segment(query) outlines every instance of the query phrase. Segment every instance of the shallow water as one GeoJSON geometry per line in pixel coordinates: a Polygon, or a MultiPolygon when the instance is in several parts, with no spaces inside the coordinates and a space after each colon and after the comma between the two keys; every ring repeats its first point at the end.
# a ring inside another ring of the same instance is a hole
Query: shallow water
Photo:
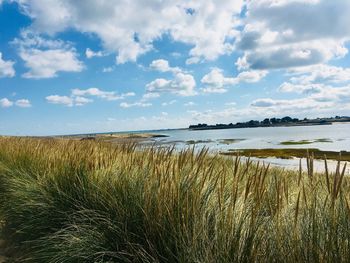
{"type": "MultiPolygon", "coordinates": [[[[170,137],[153,139],[159,144],[169,145],[174,144],[179,149],[194,145],[187,143],[190,141],[198,142],[195,145],[196,148],[208,147],[213,152],[226,151],[230,149],[269,148],[316,148],[321,150],[338,151],[350,151],[350,123],[337,123],[330,125],[305,126],[283,127],[270,127],[248,128],[234,129],[212,130],[200,130],[196,131],[188,130],[180,130],[152,131],[152,133],[168,135],[170,137]],[[281,145],[281,142],[292,141],[301,141],[305,140],[313,142],[309,144],[287,145],[281,145]],[[225,143],[221,140],[229,140],[233,140],[233,143],[225,143]],[[326,140],[326,142],[318,142],[319,139],[326,140]]],[[[285,167],[291,169],[297,169],[299,165],[299,159],[294,159],[263,158],[263,160],[273,165],[285,167]]],[[[324,161],[315,161],[315,170],[320,171],[324,169],[324,161]]],[[[329,162],[330,168],[335,168],[335,162],[329,162]]],[[[304,159],[302,163],[306,163],[304,159]]]]}

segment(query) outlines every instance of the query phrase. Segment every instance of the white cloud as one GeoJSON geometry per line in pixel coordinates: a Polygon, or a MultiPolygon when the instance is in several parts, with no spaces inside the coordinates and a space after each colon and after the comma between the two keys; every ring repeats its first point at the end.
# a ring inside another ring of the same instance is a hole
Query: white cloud
{"type": "Polygon", "coordinates": [[[6,98],[2,98],[1,100],[0,98],[0,107],[5,108],[13,106],[13,102],[6,98]]]}
{"type": "Polygon", "coordinates": [[[246,71],[239,73],[237,77],[231,78],[233,77],[225,77],[222,70],[218,68],[214,68],[201,79],[201,83],[205,86],[201,90],[205,93],[223,93],[227,92],[227,86],[230,86],[238,84],[241,82],[246,82],[251,83],[260,81],[260,80],[267,75],[267,71],[255,70],[246,71]]]}
{"type": "Polygon", "coordinates": [[[89,59],[95,57],[101,57],[105,55],[102,51],[93,52],[95,51],[93,51],[89,48],[87,48],[85,52],[85,56],[89,59]]]}
{"type": "Polygon", "coordinates": [[[226,89],[224,89],[225,86],[230,85],[234,85],[238,83],[237,79],[233,78],[228,78],[223,76],[222,70],[217,68],[213,68],[210,73],[206,74],[201,80],[202,84],[206,85],[209,88],[214,88],[218,90],[221,90],[226,91],[226,89]]]}
{"type": "Polygon", "coordinates": [[[145,99],[150,98],[159,97],[161,93],[170,93],[175,94],[181,96],[193,96],[197,94],[195,90],[196,82],[192,75],[184,71],[178,67],[171,67],[168,61],[163,59],[160,59],[152,61],[149,67],[154,70],[161,72],[173,72],[173,79],[169,79],[159,78],[154,80],[146,85],[146,94],[142,97],[145,99]]]}
{"type": "Polygon", "coordinates": [[[66,96],[55,95],[51,95],[46,97],[47,102],[53,104],[59,104],[64,105],[70,107],[72,107],[74,104],[74,99],[70,97],[66,96]]]}
{"type": "Polygon", "coordinates": [[[63,105],[69,107],[78,106],[82,106],[88,103],[93,102],[93,100],[86,98],[78,96],[79,97],[72,97],[56,95],[51,95],[46,97],[47,102],[51,104],[58,104],[63,105]]]}
{"type": "Polygon", "coordinates": [[[348,51],[344,43],[350,39],[350,28],[349,30],[350,19],[349,15],[350,9],[350,2],[341,0],[297,1],[252,0],[247,2],[247,14],[246,23],[244,29],[240,34],[236,42],[236,48],[244,51],[244,55],[237,60],[237,66],[241,69],[270,69],[300,67],[323,63],[335,58],[344,57],[348,51]]]}
{"type": "Polygon", "coordinates": [[[83,70],[83,65],[77,58],[77,53],[73,50],[65,50],[61,49],[51,50],[47,50],[30,49],[26,50],[22,50],[20,53],[20,57],[24,60],[26,68],[29,68],[29,71],[23,74],[23,77],[28,78],[40,79],[41,78],[49,78],[56,77],[58,72],[79,72],[83,70]]]}
{"type": "Polygon", "coordinates": [[[175,40],[192,46],[190,56],[196,58],[215,59],[220,55],[232,52],[232,40],[237,34],[234,28],[238,26],[239,16],[244,0],[231,0],[218,2],[214,0],[202,1],[173,0],[157,1],[146,1],[142,0],[126,1],[113,0],[109,1],[100,1],[50,0],[44,1],[16,0],[21,6],[21,10],[33,19],[32,30],[52,35],[70,28],[86,33],[92,33],[100,38],[105,49],[117,53],[116,63],[124,63],[128,61],[136,61],[137,57],[153,48],[152,44],[154,40],[158,39],[164,34],[168,34],[175,40]]]}
{"type": "Polygon", "coordinates": [[[74,101],[76,106],[82,106],[88,103],[94,102],[92,101],[94,100],[90,99],[84,97],[76,96],[78,97],[74,97],[74,101]]]}
{"type": "Polygon", "coordinates": [[[92,101],[94,100],[86,97],[96,97],[104,100],[111,101],[122,100],[128,97],[135,96],[135,92],[130,92],[119,94],[113,91],[104,91],[97,88],[89,88],[84,90],[82,89],[72,89],[70,96],[52,95],[46,97],[47,102],[53,104],[59,104],[64,105],[69,107],[76,106],[82,106],[88,103],[94,102],[92,101]]]}
{"type": "Polygon", "coordinates": [[[139,107],[149,107],[153,105],[150,103],[138,102],[132,103],[122,102],[121,104],[120,102],[120,107],[124,108],[139,107]]]}
{"type": "Polygon", "coordinates": [[[16,101],[15,104],[16,106],[24,108],[28,108],[32,106],[29,100],[27,99],[20,99],[16,101]]]}
{"type": "Polygon", "coordinates": [[[340,87],[323,86],[323,87],[307,96],[302,98],[290,99],[277,99],[267,98],[257,99],[250,104],[257,109],[265,108],[265,112],[267,110],[271,112],[279,113],[283,112],[302,113],[310,114],[308,113],[313,112],[315,113],[340,111],[345,109],[350,110],[350,86],[340,87]]]}
{"type": "Polygon", "coordinates": [[[11,42],[12,44],[21,48],[30,48],[35,47],[39,49],[59,49],[61,48],[68,49],[71,47],[70,44],[63,41],[59,39],[53,39],[48,37],[43,37],[39,35],[35,32],[29,29],[22,29],[20,32],[20,37],[15,39],[11,42]]]}
{"type": "Polygon", "coordinates": [[[265,70],[251,70],[249,71],[245,71],[238,74],[237,78],[238,82],[242,82],[253,83],[258,82],[267,75],[268,72],[265,70]]]}
{"type": "Polygon", "coordinates": [[[201,61],[200,58],[196,57],[191,57],[187,59],[185,63],[188,65],[195,64],[199,63],[201,61]]]}
{"type": "Polygon", "coordinates": [[[130,92],[121,94],[117,94],[116,92],[112,91],[104,91],[97,88],[89,88],[84,90],[80,89],[73,89],[72,92],[72,96],[93,96],[109,101],[121,100],[126,98],[127,97],[135,96],[135,94],[134,92],[130,92]]]}
{"type": "Polygon", "coordinates": [[[182,72],[182,70],[180,68],[176,67],[170,67],[169,62],[167,60],[161,59],[157,59],[159,60],[153,60],[150,65],[149,67],[154,70],[156,70],[162,72],[174,72],[172,73],[182,72]]]}
{"type": "Polygon", "coordinates": [[[15,75],[15,71],[13,65],[16,63],[14,62],[9,60],[7,61],[2,59],[2,54],[0,51],[0,78],[5,77],[14,77],[15,75]]]}
{"type": "Polygon", "coordinates": [[[191,101],[183,104],[185,105],[183,106],[188,107],[194,106],[197,104],[191,101]]]}
{"type": "Polygon", "coordinates": [[[196,85],[195,79],[194,79],[192,75],[180,72],[174,74],[174,78],[170,80],[160,78],[153,81],[147,84],[146,87],[147,92],[154,93],[162,93],[167,92],[175,94],[181,96],[192,96],[196,95],[196,91],[194,90],[196,85]]]}
{"type": "Polygon", "coordinates": [[[20,37],[11,42],[19,48],[19,55],[24,62],[29,71],[21,75],[25,78],[31,78],[36,79],[56,77],[59,72],[81,72],[84,67],[83,63],[79,61],[77,52],[70,44],[60,40],[54,40],[36,35],[33,31],[27,30],[23,30],[20,37]]]}
{"type": "Polygon", "coordinates": [[[172,105],[176,103],[178,101],[174,100],[172,100],[168,102],[163,102],[161,105],[165,107],[166,106],[172,105]]]}
{"type": "Polygon", "coordinates": [[[277,101],[270,98],[261,98],[263,99],[258,99],[253,101],[251,104],[252,106],[257,107],[269,107],[274,106],[279,104],[283,104],[289,101],[281,100],[277,101]]]}
{"type": "Polygon", "coordinates": [[[146,93],[141,97],[143,98],[140,100],[145,101],[152,99],[154,99],[160,97],[160,94],[158,93],[146,93]]]}
{"type": "Polygon", "coordinates": [[[0,100],[0,107],[2,108],[6,108],[14,106],[14,105],[18,107],[24,108],[28,108],[32,106],[29,100],[27,99],[20,99],[14,102],[10,100],[7,98],[3,98],[1,99],[0,100]]]}
{"type": "Polygon", "coordinates": [[[105,73],[109,73],[113,71],[115,69],[112,67],[106,67],[102,69],[102,72],[105,73]]]}
{"type": "Polygon", "coordinates": [[[209,93],[207,94],[214,93],[219,94],[226,93],[228,91],[227,88],[219,87],[212,86],[208,86],[200,90],[204,93],[209,93]]]}
{"type": "Polygon", "coordinates": [[[309,84],[317,82],[325,82],[337,84],[346,82],[350,82],[350,68],[346,68],[328,65],[320,64],[322,65],[316,65],[294,69],[291,72],[299,76],[292,77],[290,82],[304,84],[309,84]]]}
{"type": "Polygon", "coordinates": [[[278,89],[278,91],[283,92],[302,94],[321,94],[328,93],[330,94],[337,90],[340,84],[346,83],[350,83],[350,68],[345,68],[321,64],[322,65],[315,65],[306,67],[294,68],[288,71],[287,77],[289,74],[291,77],[289,81],[282,83],[278,89]]]}
{"type": "Polygon", "coordinates": [[[302,94],[316,93],[321,91],[324,87],[324,85],[320,84],[295,84],[287,82],[285,82],[281,84],[278,90],[278,91],[292,93],[292,92],[302,94]]]}

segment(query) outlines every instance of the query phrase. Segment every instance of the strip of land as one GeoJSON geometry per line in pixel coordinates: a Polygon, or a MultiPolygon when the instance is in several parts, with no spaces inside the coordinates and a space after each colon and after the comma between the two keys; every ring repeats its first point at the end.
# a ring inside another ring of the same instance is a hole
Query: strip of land
{"type": "Polygon", "coordinates": [[[280,142],[280,145],[302,145],[316,143],[330,143],[334,142],[330,139],[326,138],[320,138],[322,139],[310,140],[301,140],[297,141],[293,140],[285,141],[280,142]]]}
{"type": "Polygon", "coordinates": [[[237,155],[249,157],[265,158],[272,157],[284,159],[299,158],[304,158],[308,156],[312,156],[316,159],[325,159],[333,160],[350,161],[350,152],[346,151],[325,151],[313,148],[309,149],[295,148],[285,148],[281,149],[269,148],[263,149],[232,149],[227,152],[221,152],[222,155],[237,155]]]}
{"type": "Polygon", "coordinates": [[[321,118],[311,119],[303,118],[305,119],[292,118],[287,116],[282,118],[266,118],[261,121],[255,120],[251,120],[247,122],[238,122],[235,124],[231,123],[227,124],[221,124],[209,125],[205,123],[201,123],[194,125],[190,125],[188,129],[195,130],[201,130],[222,129],[246,128],[267,127],[273,127],[296,126],[302,126],[325,125],[330,125],[334,123],[345,122],[350,122],[350,117],[346,116],[339,116],[327,118],[321,118]]]}

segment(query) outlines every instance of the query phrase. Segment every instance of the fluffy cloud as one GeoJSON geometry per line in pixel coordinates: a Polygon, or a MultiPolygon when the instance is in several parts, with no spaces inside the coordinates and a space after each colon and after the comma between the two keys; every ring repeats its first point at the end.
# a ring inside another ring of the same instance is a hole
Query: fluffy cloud
{"type": "Polygon", "coordinates": [[[201,90],[205,93],[223,93],[227,91],[226,86],[230,85],[234,85],[238,83],[237,79],[224,77],[224,76],[221,69],[215,68],[213,69],[212,69],[210,73],[206,74],[201,80],[201,83],[205,85],[206,87],[201,90]]]}
{"type": "Polygon", "coordinates": [[[73,99],[76,106],[82,106],[88,103],[94,102],[92,101],[94,100],[90,99],[84,97],[76,96],[78,97],[74,97],[73,99]]]}
{"type": "Polygon", "coordinates": [[[122,102],[124,103],[120,103],[120,107],[124,108],[139,107],[149,107],[153,105],[150,103],[138,102],[132,103],[122,102]]]}
{"type": "Polygon", "coordinates": [[[202,1],[171,0],[159,1],[147,1],[143,0],[127,1],[112,0],[108,1],[97,1],[89,0],[85,1],[63,0],[17,0],[23,12],[33,19],[32,30],[43,33],[54,34],[70,28],[86,33],[92,33],[100,38],[105,49],[111,51],[117,52],[117,64],[136,60],[138,56],[145,53],[153,48],[152,44],[154,40],[158,39],[164,34],[168,34],[176,41],[191,45],[190,56],[196,58],[214,59],[221,55],[232,51],[232,39],[238,34],[234,28],[238,26],[239,16],[244,0],[231,0],[218,2],[214,0],[202,1]]]}
{"type": "Polygon", "coordinates": [[[160,97],[160,94],[158,93],[145,93],[142,97],[142,101],[148,101],[146,100],[154,99],[160,97]]]}
{"type": "Polygon", "coordinates": [[[236,42],[236,48],[244,51],[244,55],[237,61],[238,68],[269,69],[299,67],[323,63],[331,59],[345,56],[348,53],[344,43],[350,39],[350,18],[348,14],[350,11],[350,2],[341,0],[328,1],[328,0],[299,1],[252,0],[247,3],[247,13],[246,24],[236,42]]]}
{"type": "Polygon", "coordinates": [[[277,100],[269,98],[264,98],[262,99],[258,99],[252,102],[251,106],[255,107],[258,111],[267,113],[269,115],[281,115],[282,112],[292,112],[293,115],[298,114],[298,115],[305,114],[310,114],[310,112],[319,112],[317,113],[333,110],[335,105],[334,102],[324,101],[326,102],[320,102],[310,98],[295,99],[289,100],[277,100]]]}
{"type": "Polygon", "coordinates": [[[244,71],[238,74],[237,79],[239,83],[242,82],[253,83],[258,82],[267,75],[268,72],[265,70],[251,70],[249,71],[244,71]]]}
{"type": "Polygon", "coordinates": [[[159,97],[160,93],[164,93],[167,92],[182,96],[192,96],[197,94],[195,90],[196,83],[194,77],[181,69],[182,68],[176,67],[171,67],[168,61],[163,59],[160,59],[152,61],[149,67],[154,70],[161,72],[173,72],[173,79],[167,80],[169,79],[159,78],[154,80],[146,85],[146,89],[147,93],[144,96],[145,99],[150,98],[159,97]],[[150,95],[154,93],[156,95],[150,95]]]}
{"type": "MultiPolygon", "coordinates": [[[[258,109],[264,108],[269,111],[277,113],[284,112],[302,113],[317,112],[331,112],[337,109],[338,111],[350,109],[350,86],[339,87],[323,86],[317,86],[319,87],[307,96],[302,98],[290,99],[278,99],[266,98],[258,99],[252,102],[250,105],[258,109]]],[[[292,88],[289,89],[299,92],[299,86],[292,88]]]]}
{"type": "Polygon", "coordinates": [[[264,77],[265,77],[268,71],[260,71],[256,70],[246,71],[239,73],[237,77],[231,78],[233,77],[224,77],[222,70],[218,68],[214,68],[207,74],[201,79],[201,83],[205,86],[202,88],[202,92],[207,93],[223,93],[227,92],[227,86],[235,85],[241,82],[246,82],[251,83],[260,81],[264,77]]]}
{"type": "Polygon", "coordinates": [[[89,59],[95,57],[100,57],[104,56],[103,52],[101,51],[93,52],[95,51],[93,51],[89,48],[87,48],[85,52],[86,57],[89,59]]]}
{"type": "Polygon", "coordinates": [[[176,73],[177,72],[181,72],[182,70],[180,68],[176,67],[170,67],[169,62],[167,60],[161,59],[157,59],[159,60],[153,60],[150,65],[149,67],[154,70],[156,70],[162,72],[172,72],[176,73]]]}
{"type": "Polygon", "coordinates": [[[287,82],[283,82],[285,83],[281,84],[278,90],[281,92],[296,93],[302,94],[317,93],[321,91],[324,87],[324,85],[322,84],[295,84],[287,82]]]}
{"type": "Polygon", "coordinates": [[[162,93],[167,92],[182,96],[191,96],[196,95],[196,91],[194,90],[196,85],[195,79],[194,79],[192,75],[180,72],[174,74],[174,78],[170,80],[160,78],[153,81],[147,84],[146,87],[147,92],[152,93],[162,93]]]}
{"type": "Polygon", "coordinates": [[[135,96],[135,92],[130,92],[119,94],[113,91],[104,91],[97,88],[90,88],[86,89],[72,89],[70,96],[52,95],[46,97],[47,102],[53,104],[59,104],[64,105],[69,107],[76,106],[82,106],[88,103],[94,102],[92,101],[94,100],[86,97],[94,97],[102,99],[107,101],[111,101],[122,100],[128,97],[135,96]]]}
{"type": "Polygon", "coordinates": [[[1,100],[0,98],[0,107],[5,108],[13,106],[13,102],[6,98],[2,98],[1,100]]]}
{"type": "Polygon", "coordinates": [[[51,50],[46,50],[30,49],[28,50],[22,50],[20,53],[20,57],[24,60],[26,68],[29,68],[29,71],[23,74],[23,77],[28,78],[32,78],[36,79],[56,77],[58,72],[79,72],[83,70],[83,65],[77,58],[77,53],[73,50],[65,50],[61,49],[51,50]]]}
{"type": "Polygon", "coordinates": [[[88,103],[93,102],[93,100],[86,98],[78,96],[79,97],[72,97],[56,95],[51,95],[46,97],[46,101],[51,104],[58,104],[63,105],[69,107],[78,106],[82,106],[88,103]]]}
{"type": "Polygon", "coordinates": [[[113,71],[115,69],[112,67],[104,67],[102,70],[103,73],[109,73],[113,71]]]}
{"type": "Polygon", "coordinates": [[[70,107],[72,107],[74,104],[74,99],[70,97],[66,96],[55,95],[51,95],[46,97],[47,102],[53,104],[59,104],[64,105],[70,107]]]}
{"type": "Polygon", "coordinates": [[[318,82],[324,82],[328,83],[337,84],[346,82],[350,82],[350,68],[346,68],[327,65],[322,64],[320,65],[316,65],[308,67],[298,68],[300,69],[294,69],[291,73],[299,76],[291,77],[291,82],[296,83],[304,84],[304,85],[313,83],[318,82]]]}
{"type": "Polygon", "coordinates": [[[27,99],[20,99],[16,101],[15,104],[17,106],[23,108],[28,108],[32,106],[29,100],[27,99]]]}
{"type": "Polygon", "coordinates": [[[78,55],[75,50],[68,44],[60,40],[56,40],[46,39],[36,35],[32,32],[28,30],[23,30],[20,38],[16,38],[13,42],[14,45],[18,46],[19,50],[19,55],[24,62],[29,71],[23,74],[23,78],[31,78],[36,79],[56,77],[58,72],[78,72],[82,71],[84,67],[82,62],[78,60],[78,55]]]}
{"type": "Polygon", "coordinates": [[[14,105],[23,108],[28,108],[32,106],[29,100],[27,99],[20,99],[14,102],[6,98],[2,98],[4,99],[0,99],[0,107],[2,108],[6,108],[14,106],[14,105]]]}
{"type": "Polygon", "coordinates": [[[125,97],[135,96],[135,93],[133,92],[124,93],[119,95],[116,92],[112,91],[104,91],[97,88],[89,88],[84,90],[80,89],[73,89],[72,92],[72,96],[93,96],[109,101],[121,100],[127,98],[125,97]]]}
{"type": "Polygon", "coordinates": [[[15,75],[15,71],[13,67],[13,66],[15,62],[9,60],[7,61],[3,60],[1,51],[0,53],[0,78],[5,77],[14,77],[15,75]]]}

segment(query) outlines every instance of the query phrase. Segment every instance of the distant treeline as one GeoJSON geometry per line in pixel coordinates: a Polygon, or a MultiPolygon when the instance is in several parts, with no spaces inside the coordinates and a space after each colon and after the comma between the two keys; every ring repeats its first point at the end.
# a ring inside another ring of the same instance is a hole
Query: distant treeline
{"type": "Polygon", "coordinates": [[[277,126],[292,126],[315,125],[321,125],[330,124],[334,122],[350,122],[350,117],[346,116],[338,116],[327,118],[322,118],[310,119],[306,118],[302,119],[294,118],[288,116],[281,118],[266,118],[261,121],[256,120],[252,120],[245,122],[238,122],[234,124],[233,123],[225,124],[221,124],[221,123],[213,125],[209,125],[205,123],[200,123],[196,125],[189,125],[189,129],[199,130],[210,129],[217,129],[240,128],[264,127],[277,126]]]}

